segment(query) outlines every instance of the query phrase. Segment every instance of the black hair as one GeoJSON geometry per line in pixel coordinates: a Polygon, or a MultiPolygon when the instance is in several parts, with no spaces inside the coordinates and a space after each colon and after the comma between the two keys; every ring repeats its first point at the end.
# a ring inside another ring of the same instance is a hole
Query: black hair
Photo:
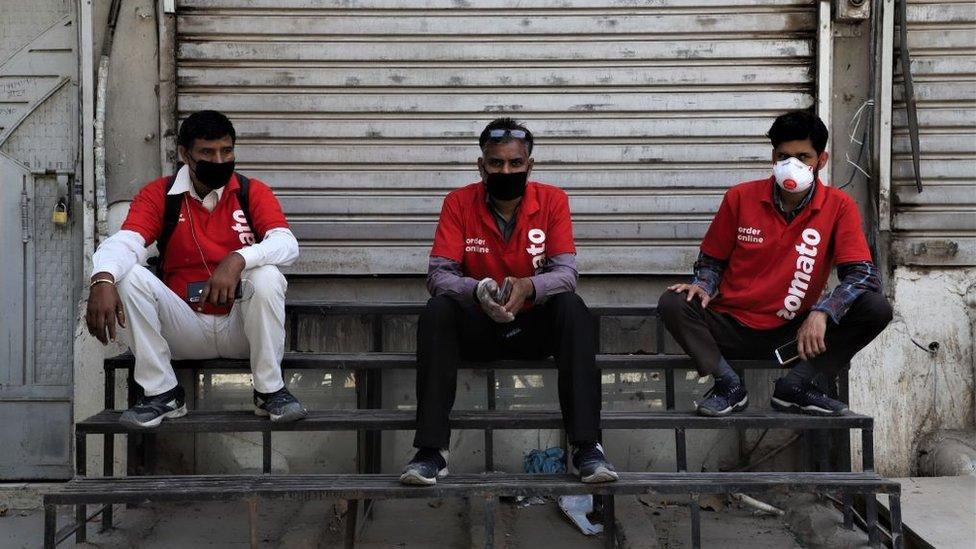
{"type": "MultiPolygon", "coordinates": [[[[490,138],[490,132],[497,129],[508,130],[520,130],[525,132],[526,136],[524,139],[527,147],[527,152],[531,155],[534,143],[532,133],[523,125],[513,118],[507,117],[492,120],[484,129],[481,133],[479,139],[479,145],[483,152],[490,138]]],[[[505,142],[514,138],[507,136],[496,142],[505,142]]]]}
{"type": "Polygon", "coordinates": [[[825,151],[828,138],[828,129],[822,120],[810,111],[798,110],[785,113],[776,118],[767,134],[774,148],[785,142],[809,139],[818,155],[825,151]]]}
{"type": "Polygon", "coordinates": [[[192,149],[195,139],[211,140],[218,139],[230,135],[232,142],[236,142],[236,132],[230,120],[222,113],[210,109],[193,113],[184,120],[180,126],[177,143],[187,149],[192,149]]]}

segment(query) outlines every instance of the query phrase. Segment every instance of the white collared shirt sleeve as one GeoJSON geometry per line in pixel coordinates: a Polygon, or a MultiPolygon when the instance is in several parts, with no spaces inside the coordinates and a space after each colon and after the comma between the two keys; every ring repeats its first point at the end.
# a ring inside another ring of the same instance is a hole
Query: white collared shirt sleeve
{"type": "Polygon", "coordinates": [[[245,259],[245,269],[250,269],[266,265],[283,266],[289,266],[293,264],[299,255],[299,246],[296,238],[288,228],[277,228],[268,230],[261,242],[250,246],[246,246],[236,251],[245,259]]]}
{"type": "Polygon", "coordinates": [[[101,272],[111,273],[115,281],[119,281],[123,277],[137,264],[144,264],[149,254],[143,238],[138,232],[128,230],[120,230],[101,243],[93,255],[93,269],[92,276],[101,272]]]}

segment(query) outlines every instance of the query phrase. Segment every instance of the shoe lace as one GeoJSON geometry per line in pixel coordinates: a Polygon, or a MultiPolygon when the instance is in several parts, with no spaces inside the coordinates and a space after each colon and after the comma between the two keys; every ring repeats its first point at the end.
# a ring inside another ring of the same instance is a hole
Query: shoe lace
{"type": "Polygon", "coordinates": [[[266,405],[271,406],[282,406],[295,401],[294,397],[284,388],[283,388],[266,396],[266,405]]]}

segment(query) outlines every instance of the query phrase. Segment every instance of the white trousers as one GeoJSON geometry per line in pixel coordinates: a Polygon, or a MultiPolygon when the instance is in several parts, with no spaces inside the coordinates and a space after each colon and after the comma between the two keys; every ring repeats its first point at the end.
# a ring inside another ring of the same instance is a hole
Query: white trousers
{"type": "Polygon", "coordinates": [[[144,266],[136,265],[116,284],[124,306],[127,328],[120,330],[120,337],[131,349],[135,357],[134,378],[148,396],[158,395],[175,387],[178,383],[170,361],[176,359],[250,358],[254,390],[264,393],[276,392],[284,386],[280,367],[284,349],[285,333],[284,327],[286,279],[275,266],[264,266],[244,271],[241,278],[246,280],[243,291],[244,298],[237,301],[228,315],[211,315],[196,312],[144,266]]]}

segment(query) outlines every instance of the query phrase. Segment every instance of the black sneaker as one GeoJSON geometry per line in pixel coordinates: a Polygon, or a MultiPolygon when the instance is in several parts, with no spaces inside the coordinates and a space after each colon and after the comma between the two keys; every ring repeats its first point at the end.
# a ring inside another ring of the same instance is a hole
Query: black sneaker
{"type": "Polygon", "coordinates": [[[607,460],[602,447],[599,443],[591,443],[577,447],[574,451],[572,459],[573,464],[579,473],[581,482],[586,483],[595,483],[612,482],[618,480],[618,476],[611,463],[607,460]]]}
{"type": "Polygon", "coordinates": [[[254,402],[255,408],[254,413],[259,416],[268,417],[274,422],[289,422],[299,420],[307,416],[308,411],[285,387],[275,392],[271,393],[261,393],[254,391],[254,402]]]}
{"type": "Polygon", "coordinates": [[[786,378],[781,378],[776,381],[774,393],[771,399],[771,406],[777,410],[788,412],[796,412],[821,416],[837,416],[842,415],[849,410],[848,406],[842,402],[831,398],[813,384],[800,384],[787,382],[786,378]]]}
{"type": "Polygon", "coordinates": [[[448,451],[432,448],[420,448],[404,468],[400,478],[401,484],[426,486],[435,485],[438,478],[442,478],[448,475],[447,463],[448,451]]]}
{"type": "Polygon", "coordinates": [[[177,418],[187,415],[187,410],[185,404],[185,394],[183,388],[178,385],[172,389],[161,394],[149,397],[140,397],[135,406],[123,412],[120,418],[120,423],[129,427],[138,428],[151,428],[160,425],[164,418],[177,418]]]}
{"type": "Polygon", "coordinates": [[[725,416],[734,412],[739,412],[746,409],[748,405],[747,391],[742,383],[726,384],[716,382],[703,396],[703,400],[697,404],[697,411],[699,415],[714,417],[725,416]]]}

